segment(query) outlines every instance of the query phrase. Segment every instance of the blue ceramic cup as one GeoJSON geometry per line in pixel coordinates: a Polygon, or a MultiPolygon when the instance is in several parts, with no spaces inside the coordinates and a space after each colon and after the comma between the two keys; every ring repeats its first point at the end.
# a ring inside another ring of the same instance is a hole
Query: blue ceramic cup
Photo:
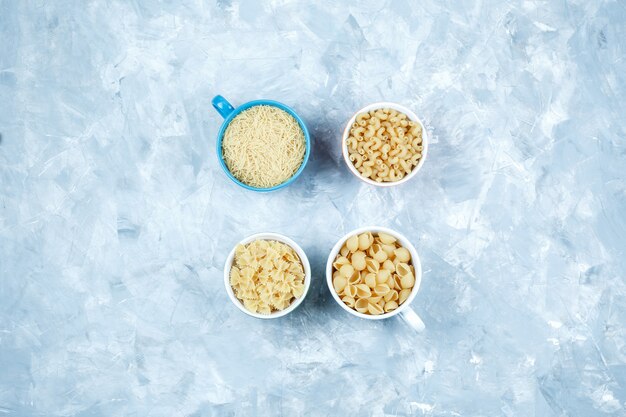
{"type": "Polygon", "coordinates": [[[230,179],[240,186],[249,190],[260,192],[267,192],[279,189],[291,184],[303,171],[308,161],[311,149],[310,136],[305,124],[303,120],[289,107],[279,102],[270,100],[256,100],[248,102],[236,108],[234,108],[222,95],[216,95],[212,101],[212,105],[224,119],[219,132],[217,140],[217,153],[220,164],[223,170],[230,179]],[[273,106],[285,111],[295,118],[303,132],[305,140],[305,154],[301,165],[292,177],[280,184],[269,188],[259,188],[248,185],[235,178],[228,168],[224,160],[222,145],[223,138],[227,127],[232,120],[240,113],[245,110],[258,105],[262,105],[273,106]]]}

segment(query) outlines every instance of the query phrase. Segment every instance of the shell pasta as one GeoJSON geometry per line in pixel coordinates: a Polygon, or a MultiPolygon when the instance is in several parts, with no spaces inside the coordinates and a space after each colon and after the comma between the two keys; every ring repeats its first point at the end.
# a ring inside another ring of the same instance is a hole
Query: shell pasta
{"type": "Polygon", "coordinates": [[[304,281],[305,275],[302,263],[295,251],[289,246],[280,242],[269,240],[256,240],[245,245],[238,245],[235,250],[235,256],[230,272],[230,283],[236,297],[244,306],[248,310],[255,313],[266,314],[285,309],[291,305],[294,300],[302,296],[304,292],[304,281]]]}
{"type": "Polygon", "coordinates": [[[379,182],[394,182],[400,180],[410,173],[421,161],[423,149],[422,128],[419,123],[411,121],[406,114],[388,108],[384,108],[358,114],[348,136],[346,143],[350,160],[361,176],[379,182]]]}
{"type": "Polygon", "coordinates": [[[344,243],[333,263],[332,281],[334,290],[342,301],[350,308],[364,314],[373,315],[379,315],[391,312],[396,309],[407,300],[415,285],[415,271],[409,250],[401,245],[394,236],[384,233],[376,233],[367,232],[349,237],[344,243]]]}

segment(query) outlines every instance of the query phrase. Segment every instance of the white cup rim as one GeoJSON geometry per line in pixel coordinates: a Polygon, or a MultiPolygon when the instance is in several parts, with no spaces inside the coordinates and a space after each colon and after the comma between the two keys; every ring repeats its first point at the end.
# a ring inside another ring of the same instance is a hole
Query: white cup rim
{"type": "Polygon", "coordinates": [[[405,236],[394,230],[385,227],[377,226],[366,226],[351,231],[339,239],[331,251],[326,264],[326,278],[328,287],[335,301],[346,311],[358,317],[370,320],[379,320],[388,318],[396,315],[407,309],[416,296],[421,286],[422,274],[422,268],[420,259],[417,250],[405,236]],[[346,305],[340,298],[334,289],[332,281],[333,265],[334,260],[346,240],[350,237],[365,232],[379,233],[380,232],[388,234],[394,237],[410,252],[412,263],[415,269],[415,284],[409,296],[405,302],[396,309],[388,313],[377,315],[367,315],[356,311],[346,305]]]}
{"type": "Polygon", "coordinates": [[[343,133],[341,141],[342,153],[345,162],[352,174],[364,182],[379,187],[390,187],[402,184],[414,177],[423,166],[427,156],[429,139],[424,125],[417,115],[410,109],[400,104],[391,102],[377,102],[366,106],[354,113],[347,123],[343,133]],[[391,182],[378,182],[362,176],[349,159],[348,147],[346,141],[349,136],[350,129],[355,121],[358,114],[381,108],[390,108],[401,112],[407,115],[411,121],[419,123],[422,129],[422,147],[423,145],[422,155],[416,167],[406,176],[399,181],[391,182]]]}
{"type": "Polygon", "coordinates": [[[224,267],[224,283],[226,291],[232,303],[243,312],[253,317],[263,319],[275,319],[286,315],[293,311],[302,303],[308,292],[311,282],[311,270],[308,258],[305,252],[298,244],[288,237],[281,234],[270,232],[264,232],[251,235],[243,239],[234,246],[227,258],[224,267]],[[290,306],[283,310],[277,311],[268,315],[252,312],[246,309],[244,305],[237,299],[230,284],[230,270],[234,261],[235,251],[238,244],[244,245],[256,240],[273,240],[287,244],[297,253],[303,265],[305,275],[304,280],[304,290],[302,295],[293,302],[290,306]]]}

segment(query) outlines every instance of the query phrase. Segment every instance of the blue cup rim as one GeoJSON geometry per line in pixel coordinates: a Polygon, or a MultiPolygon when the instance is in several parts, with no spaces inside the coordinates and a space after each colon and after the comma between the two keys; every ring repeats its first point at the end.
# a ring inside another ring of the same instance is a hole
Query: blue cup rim
{"type": "MultiPolygon", "coordinates": [[[[232,110],[224,120],[219,131],[217,140],[216,149],[219,162],[223,170],[230,179],[240,186],[251,191],[262,192],[267,192],[274,191],[289,185],[297,179],[303,171],[308,161],[311,149],[310,136],[307,128],[304,122],[293,109],[284,104],[274,100],[262,99],[258,99],[244,103],[232,110]],[[303,131],[305,139],[305,154],[302,162],[299,168],[289,179],[282,183],[272,187],[266,188],[260,188],[251,186],[244,183],[237,179],[230,171],[226,165],[223,157],[222,144],[225,131],[231,121],[239,114],[245,110],[258,105],[267,105],[276,107],[287,112],[294,117],[303,131]]],[[[214,99],[220,98],[222,97],[217,95],[214,99]]]]}

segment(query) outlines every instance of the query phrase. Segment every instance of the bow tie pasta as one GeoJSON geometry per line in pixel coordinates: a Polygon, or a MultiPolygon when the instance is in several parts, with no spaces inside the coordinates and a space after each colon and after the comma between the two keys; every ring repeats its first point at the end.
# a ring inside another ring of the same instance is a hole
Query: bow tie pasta
{"type": "Polygon", "coordinates": [[[342,247],[333,264],[333,286],[335,291],[347,306],[361,313],[371,315],[379,315],[393,311],[406,301],[415,285],[415,270],[412,264],[410,252],[399,243],[393,236],[383,233],[374,234],[367,232],[359,235],[355,235],[348,238],[342,247]]]}
{"type": "Polygon", "coordinates": [[[244,245],[238,245],[235,250],[235,255],[230,274],[230,284],[237,299],[251,312],[269,315],[273,312],[283,310],[291,305],[294,300],[302,296],[304,289],[304,269],[299,257],[291,247],[283,243],[269,240],[257,240],[244,245]]]}

